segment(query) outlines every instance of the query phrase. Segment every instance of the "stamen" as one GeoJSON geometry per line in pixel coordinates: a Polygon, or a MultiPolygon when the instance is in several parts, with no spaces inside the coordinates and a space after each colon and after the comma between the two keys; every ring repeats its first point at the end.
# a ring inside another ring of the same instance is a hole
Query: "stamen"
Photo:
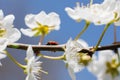
{"type": "Polygon", "coordinates": [[[107,68],[106,73],[111,75],[112,77],[113,78],[114,78],[119,75],[118,67],[119,68],[120,67],[120,63],[118,63],[117,64],[116,59],[112,59],[112,61],[111,62],[107,62],[106,65],[107,68]]]}
{"type": "Polygon", "coordinates": [[[0,28],[0,37],[4,37],[4,36],[6,33],[6,29],[4,28],[0,28]]]}
{"type": "Polygon", "coordinates": [[[76,2],[76,7],[80,7],[80,3],[78,2],[76,2]]]}
{"type": "Polygon", "coordinates": [[[39,26],[34,28],[31,30],[36,32],[35,35],[36,36],[43,35],[47,35],[48,34],[50,29],[53,29],[53,27],[50,27],[46,25],[43,25],[38,22],[36,22],[38,25],[39,26]]]}
{"type": "Polygon", "coordinates": [[[90,0],[90,7],[93,3],[93,0],[90,0]]]}
{"type": "Polygon", "coordinates": [[[45,71],[40,69],[41,72],[45,74],[47,74],[49,73],[45,71]]]}

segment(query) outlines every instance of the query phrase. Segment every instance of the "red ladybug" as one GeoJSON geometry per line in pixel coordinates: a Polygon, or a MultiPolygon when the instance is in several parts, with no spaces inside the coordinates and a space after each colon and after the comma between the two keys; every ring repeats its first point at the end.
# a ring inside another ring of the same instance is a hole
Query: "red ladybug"
{"type": "Polygon", "coordinates": [[[58,45],[58,42],[54,41],[48,41],[46,45],[58,45]]]}

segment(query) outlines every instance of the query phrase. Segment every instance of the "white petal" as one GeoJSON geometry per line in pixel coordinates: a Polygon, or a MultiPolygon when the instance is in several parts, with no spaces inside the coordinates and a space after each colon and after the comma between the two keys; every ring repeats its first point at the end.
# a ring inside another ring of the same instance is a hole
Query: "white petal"
{"type": "Polygon", "coordinates": [[[16,42],[17,41],[21,38],[21,34],[19,30],[16,28],[12,28],[8,30],[7,38],[10,43],[16,42]]]}
{"type": "Polygon", "coordinates": [[[34,32],[30,29],[24,29],[22,28],[20,29],[23,34],[30,37],[34,36],[35,32],[34,32]]]}
{"type": "Polygon", "coordinates": [[[13,23],[15,18],[14,15],[10,14],[12,15],[8,15],[4,18],[3,23],[4,27],[13,27],[13,23]]]}
{"type": "Polygon", "coordinates": [[[80,17],[78,11],[76,11],[68,7],[66,8],[65,9],[65,10],[72,19],[76,20],[80,19],[80,17]]]}
{"type": "Polygon", "coordinates": [[[101,76],[105,71],[105,64],[101,64],[100,62],[96,60],[97,61],[93,61],[93,63],[89,64],[87,68],[90,72],[96,76],[101,76]]]}
{"type": "Polygon", "coordinates": [[[30,14],[25,16],[25,21],[26,25],[30,28],[34,28],[37,27],[37,23],[35,19],[35,15],[34,14],[30,14]]]}
{"type": "Polygon", "coordinates": [[[60,22],[61,24],[60,20],[59,15],[54,12],[52,12],[48,14],[44,22],[44,25],[53,26],[54,26],[56,31],[57,30],[59,29],[60,22]]]}
{"type": "Polygon", "coordinates": [[[75,74],[73,70],[69,65],[68,67],[68,71],[70,76],[72,80],[76,80],[76,78],[75,74]]]}
{"type": "Polygon", "coordinates": [[[35,57],[35,55],[33,51],[32,46],[30,45],[27,50],[26,57],[27,61],[28,60],[33,57],[35,57]]]}
{"type": "Polygon", "coordinates": [[[0,59],[6,58],[6,55],[0,52],[0,59]]]}
{"type": "Polygon", "coordinates": [[[67,41],[66,46],[66,47],[65,51],[68,51],[71,44],[72,38],[71,38],[67,41]]]}
{"type": "Polygon", "coordinates": [[[28,75],[27,76],[25,80],[36,80],[34,76],[30,74],[28,75]]]}
{"type": "Polygon", "coordinates": [[[100,76],[99,75],[98,80],[114,80],[116,79],[112,79],[112,76],[108,74],[104,74],[103,72],[102,76],[100,76]]]}
{"type": "Polygon", "coordinates": [[[46,18],[47,18],[47,14],[43,11],[40,12],[40,13],[35,16],[35,20],[41,24],[44,25],[46,18]]]}
{"type": "Polygon", "coordinates": [[[58,24],[60,24],[60,19],[58,14],[54,12],[52,12],[47,15],[50,16],[50,18],[54,19],[53,20],[52,19],[53,23],[58,24]],[[55,21],[54,22],[54,20],[55,20],[55,21]]]}
{"type": "Polygon", "coordinates": [[[103,0],[105,1],[101,4],[103,8],[104,9],[110,10],[109,11],[114,9],[116,5],[117,1],[118,0],[103,0]]]}
{"type": "Polygon", "coordinates": [[[109,12],[104,12],[104,14],[99,15],[98,18],[97,18],[95,23],[93,24],[98,25],[107,24],[108,23],[114,19],[114,13],[111,12],[107,13],[109,12]],[[99,22],[99,23],[98,24],[98,22],[99,22]]]}
{"type": "Polygon", "coordinates": [[[4,11],[0,10],[0,20],[2,20],[4,16],[3,12],[4,11]]]}
{"type": "MultiPolygon", "coordinates": [[[[7,57],[6,56],[6,55],[0,52],[0,60],[7,57]]],[[[2,66],[2,63],[0,61],[0,66],[2,66]]]]}
{"type": "Polygon", "coordinates": [[[99,51],[98,55],[99,61],[102,63],[106,63],[104,62],[109,61],[113,58],[112,57],[114,54],[112,50],[105,50],[103,51],[99,51]]]}
{"type": "Polygon", "coordinates": [[[87,49],[88,47],[88,45],[84,40],[80,39],[76,41],[83,46],[83,47],[87,49]]]}
{"type": "MultiPolygon", "coordinates": [[[[0,60],[7,57],[6,56],[6,55],[0,52],[0,60]]],[[[0,61],[0,66],[2,66],[2,63],[0,61]]]]}
{"type": "Polygon", "coordinates": [[[1,38],[0,41],[0,51],[2,51],[6,49],[8,42],[8,40],[6,39],[1,38]]]}
{"type": "Polygon", "coordinates": [[[56,30],[59,30],[60,28],[59,24],[57,27],[56,25],[54,29],[56,30]]]}

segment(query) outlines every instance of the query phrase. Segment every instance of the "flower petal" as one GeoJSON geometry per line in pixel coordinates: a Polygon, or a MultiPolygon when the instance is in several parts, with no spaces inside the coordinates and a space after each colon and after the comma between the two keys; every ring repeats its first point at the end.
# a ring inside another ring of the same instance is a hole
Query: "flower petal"
{"type": "Polygon", "coordinates": [[[2,51],[6,49],[8,42],[8,40],[3,38],[1,38],[0,41],[0,51],[2,51]]]}
{"type": "Polygon", "coordinates": [[[4,11],[0,10],[0,20],[2,20],[4,16],[3,12],[4,11]]]}
{"type": "Polygon", "coordinates": [[[26,25],[30,28],[34,28],[37,27],[37,23],[35,19],[35,15],[33,14],[29,14],[25,16],[25,21],[26,25]]]}
{"type": "Polygon", "coordinates": [[[105,71],[105,64],[101,64],[99,61],[95,60],[90,64],[89,64],[87,68],[90,72],[96,76],[102,76],[102,75],[105,71]]]}
{"type": "Polygon", "coordinates": [[[50,12],[45,20],[44,25],[52,26],[56,27],[53,29],[58,30],[59,30],[60,26],[59,26],[61,22],[60,21],[59,15],[54,12],[51,12],[51,14],[50,12]]]}
{"type": "Polygon", "coordinates": [[[76,41],[84,47],[84,48],[88,49],[88,45],[84,40],[80,39],[76,41]]]}
{"type": "Polygon", "coordinates": [[[38,80],[34,77],[35,76],[30,74],[28,75],[27,76],[25,80],[38,80]]]}
{"type": "Polygon", "coordinates": [[[36,32],[34,32],[30,29],[24,29],[22,28],[20,29],[23,34],[30,37],[34,36],[36,32]]]}
{"type": "Polygon", "coordinates": [[[107,62],[105,61],[109,61],[113,58],[112,57],[114,54],[112,50],[105,50],[103,51],[99,51],[98,56],[99,61],[102,63],[107,62]]]}
{"type": "Polygon", "coordinates": [[[3,19],[3,23],[4,27],[13,27],[13,23],[15,18],[14,15],[10,14],[12,15],[8,15],[3,19]]]}
{"type": "Polygon", "coordinates": [[[8,29],[8,31],[7,38],[10,43],[16,42],[17,41],[21,38],[21,34],[19,30],[16,28],[10,28],[12,29],[8,29]]]}
{"type": "Polygon", "coordinates": [[[35,55],[33,51],[32,46],[30,45],[27,50],[26,57],[27,60],[32,59],[30,58],[35,57],[35,55]]]}
{"type": "Polygon", "coordinates": [[[0,52],[0,59],[1,59],[8,57],[4,54],[0,52]]]}
{"type": "Polygon", "coordinates": [[[65,9],[65,10],[71,18],[75,20],[79,20],[80,19],[79,12],[72,9],[68,7],[66,8],[65,9]]]}
{"type": "Polygon", "coordinates": [[[70,76],[72,80],[76,80],[76,78],[75,74],[73,70],[69,65],[68,67],[68,71],[70,76]]]}
{"type": "Polygon", "coordinates": [[[41,24],[44,25],[47,15],[44,11],[41,11],[40,13],[35,16],[35,20],[41,24]]]}

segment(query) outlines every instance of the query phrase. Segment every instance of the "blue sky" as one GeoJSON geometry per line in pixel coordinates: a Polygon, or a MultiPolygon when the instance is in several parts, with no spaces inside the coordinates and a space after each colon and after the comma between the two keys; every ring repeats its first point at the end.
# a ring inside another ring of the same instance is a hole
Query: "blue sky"
{"type": "MultiPolygon", "coordinates": [[[[64,9],[66,8],[64,7],[75,7],[75,3],[78,2],[83,3],[85,6],[88,2],[89,4],[89,0],[0,0],[0,9],[2,9],[5,15],[10,14],[14,14],[16,18],[14,24],[18,29],[23,28],[27,28],[27,27],[24,22],[24,18],[26,14],[30,14],[31,13],[36,14],[43,10],[44,11],[47,13],[54,12],[58,13],[60,15],[61,21],[61,27],[59,31],[55,31],[51,32],[48,36],[45,37],[44,43],[47,43],[47,41],[52,40],[54,40],[62,44],[66,43],[69,38],[74,38],[82,29],[85,23],[83,21],[79,23],[71,19],[67,14],[64,9]]],[[[67,70],[63,61],[54,61],[46,59],[41,59],[43,62],[43,69],[49,72],[49,74],[47,75],[43,74],[42,76],[43,80],[71,80],[68,74],[67,70]]],[[[7,58],[3,60],[2,61],[3,65],[4,66],[0,67],[0,78],[3,80],[24,80],[26,76],[27,75],[24,75],[22,70],[19,68],[12,62],[7,58]]],[[[99,37],[104,27],[104,25],[100,26],[94,26],[94,24],[91,24],[88,29],[81,37],[83,39],[91,46],[93,46],[96,44],[99,37]]],[[[101,41],[101,45],[105,45],[113,43],[113,25],[111,25],[105,35],[102,42],[101,41]]],[[[77,80],[96,80],[95,76],[90,73],[85,69],[83,71],[76,74],[77,78],[77,80]]],[[[25,51],[10,49],[7,50],[20,62],[24,64],[25,51]]],[[[36,37],[30,38],[22,34],[22,36],[20,40],[17,42],[21,43],[32,44],[37,44],[39,40],[39,37],[36,37]]],[[[54,53],[50,52],[45,52],[46,56],[47,55],[57,56],[63,54],[63,52],[58,52],[54,53]]],[[[118,26],[117,28],[117,39],[120,40],[120,33],[118,30],[120,30],[120,29],[118,26]]],[[[94,0],[94,3],[100,3],[104,0],[94,0]]]]}

